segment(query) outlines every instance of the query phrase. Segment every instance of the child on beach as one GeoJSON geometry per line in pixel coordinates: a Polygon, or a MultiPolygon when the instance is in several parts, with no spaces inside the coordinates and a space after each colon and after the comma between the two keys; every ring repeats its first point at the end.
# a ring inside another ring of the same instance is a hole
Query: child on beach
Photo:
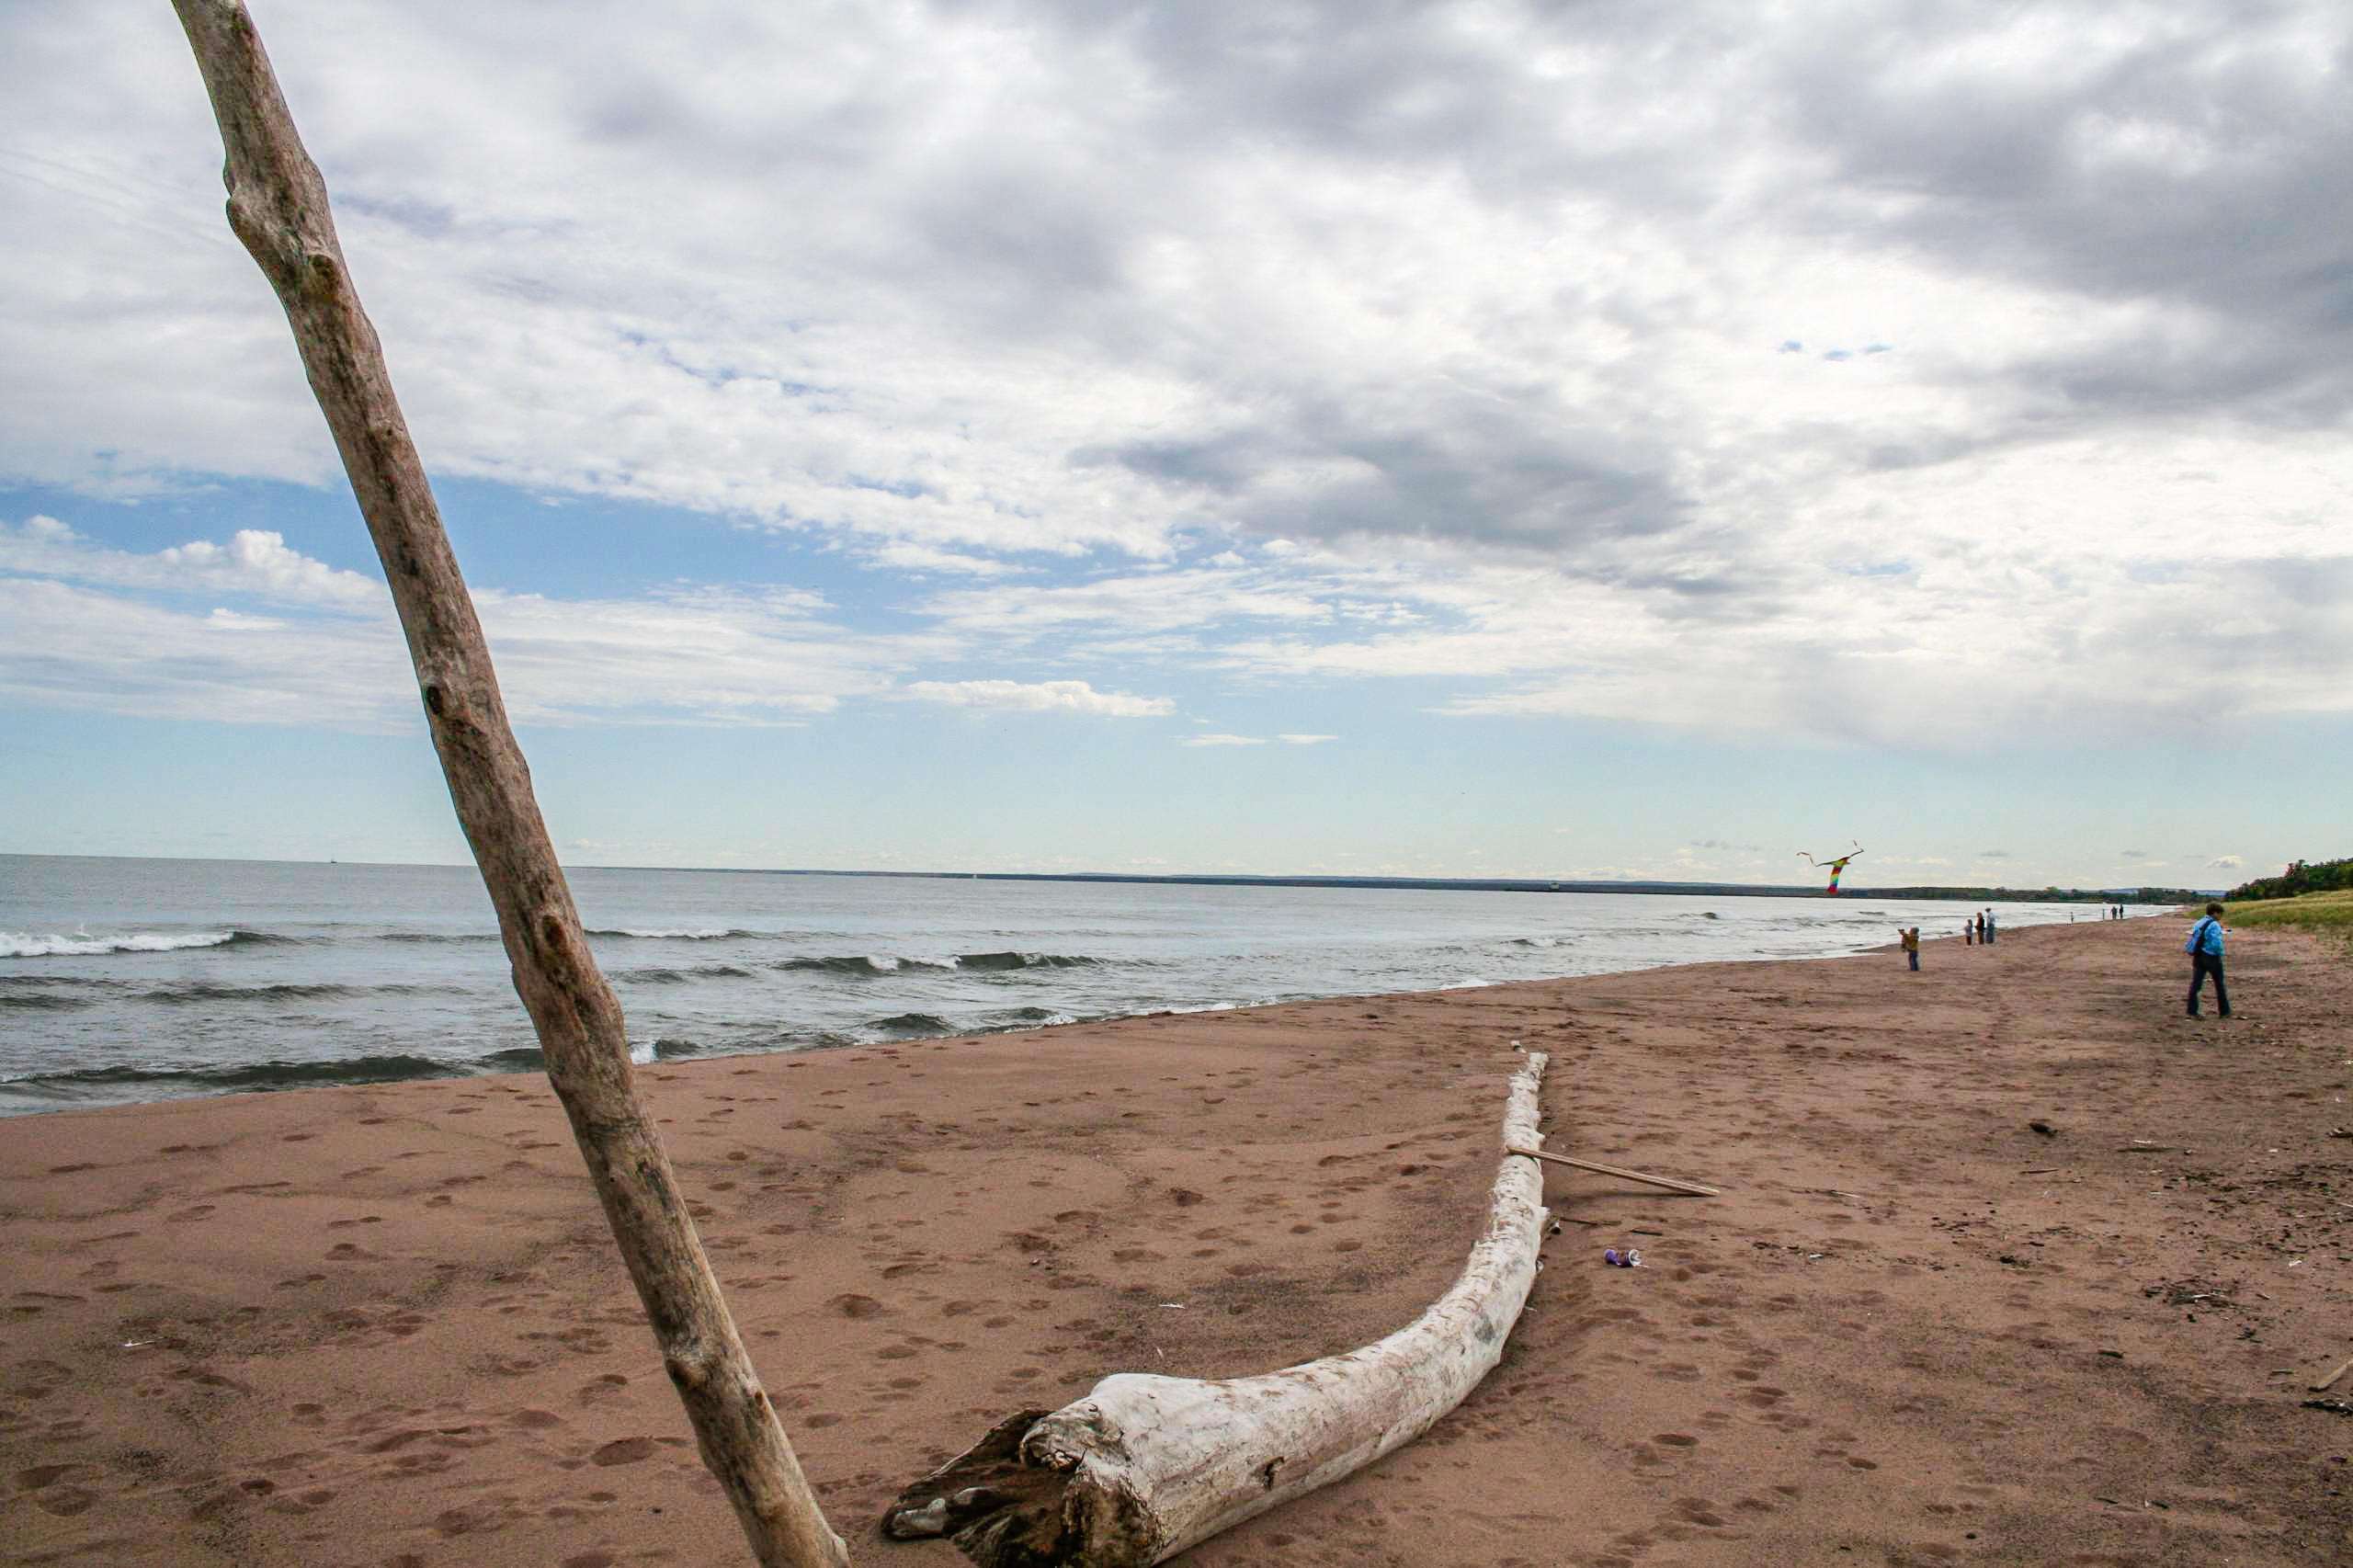
{"type": "Polygon", "coordinates": [[[1915,926],[1907,928],[1899,926],[1900,947],[1908,959],[1909,971],[1915,972],[1919,971],[1919,928],[1915,926]]]}

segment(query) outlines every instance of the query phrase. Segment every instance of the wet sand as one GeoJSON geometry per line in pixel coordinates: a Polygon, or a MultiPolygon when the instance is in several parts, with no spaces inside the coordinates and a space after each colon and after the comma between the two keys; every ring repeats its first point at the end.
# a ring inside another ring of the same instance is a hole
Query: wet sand
{"type": "MultiPolygon", "coordinates": [[[[1236,1376],[1356,1346],[1406,1323],[1452,1280],[1483,1220],[1515,1039],[1550,1052],[1548,1148],[1725,1187],[1699,1199],[1548,1166],[1558,1233],[1502,1366],[1428,1436],[1358,1475],[1194,1549],[1186,1564],[1592,1565],[1856,1563],[2311,1564],[2353,1560],[2353,1372],[2325,1395],[2307,1387],[2353,1352],[2353,970],[2341,943],[2290,932],[2233,934],[2234,1019],[2184,1019],[2179,926],[2155,920],[2019,929],[1990,950],[1930,940],[1916,976],[1896,956],[1714,966],[643,1070],[730,1301],[809,1472],[858,1563],[926,1568],[964,1561],[948,1544],[887,1542],[876,1524],[895,1492],[1014,1409],[1074,1399],[1110,1370],[1236,1376]],[[1603,1267],[1602,1248],[1631,1244],[1644,1267],[1603,1267]]],[[[544,1081],[517,1076],[296,1092],[0,1121],[0,1562],[602,1567],[748,1562],[725,1503],[704,1473],[544,1081]]]]}

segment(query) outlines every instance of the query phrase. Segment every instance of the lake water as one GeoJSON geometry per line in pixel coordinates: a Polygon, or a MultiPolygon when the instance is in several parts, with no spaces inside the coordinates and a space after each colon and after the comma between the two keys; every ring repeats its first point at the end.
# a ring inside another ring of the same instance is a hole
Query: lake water
{"type": "MultiPolygon", "coordinates": [[[[1957,934],[1968,905],[1880,900],[1063,882],[590,868],[568,873],[596,951],[622,1002],[638,1059],[769,1051],[1010,1029],[1133,1014],[1458,987],[1701,961],[1830,956],[1891,943],[1896,925],[1920,924],[1927,937],[1957,934]]],[[[536,1039],[511,986],[490,903],[472,868],[0,856],[0,1114],[236,1091],[537,1068],[536,1039]]],[[[2097,905],[1999,905],[2007,927],[2095,916],[2097,905]]]]}

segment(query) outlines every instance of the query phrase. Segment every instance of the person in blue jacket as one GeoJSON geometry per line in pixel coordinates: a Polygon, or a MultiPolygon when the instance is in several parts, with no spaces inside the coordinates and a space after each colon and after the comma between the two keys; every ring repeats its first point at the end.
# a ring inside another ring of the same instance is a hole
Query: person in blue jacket
{"type": "Polygon", "coordinates": [[[2219,1015],[2226,1018],[2231,1016],[2223,969],[2224,938],[2220,918],[2224,910],[2221,903],[2209,903],[2204,916],[2192,927],[2184,949],[2192,957],[2192,975],[2187,999],[2187,1017],[2200,1017],[2200,992],[2207,975],[2211,974],[2219,1015]]]}

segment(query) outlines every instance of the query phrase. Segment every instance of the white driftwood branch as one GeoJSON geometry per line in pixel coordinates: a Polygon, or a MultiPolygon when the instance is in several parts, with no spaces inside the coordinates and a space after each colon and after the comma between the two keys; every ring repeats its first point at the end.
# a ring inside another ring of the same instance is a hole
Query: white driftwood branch
{"type": "Polygon", "coordinates": [[[483,635],[391,383],[381,350],[341,254],[324,183],[303,145],[242,0],[173,0],[209,91],[224,145],[230,224],[277,291],[381,561],[417,674],[422,700],[456,811],[495,908],[513,974],[620,1252],[710,1469],[722,1483],[762,1568],[844,1568],[847,1551],[826,1523],[742,1343],[685,1205],[662,1142],[631,1076],[622,1011],[591,953],[506,713],[483,635]]]}
{"type": "MultiPolygon", "coordinates": [[[[1540,1172],[1529,1160],[1504,1157],[1493,1189],[1489,1222],[1455,1286],[1410,1325],[1364,1348],[1256,1377],[1209,1381],[1124,1373],[1104,1379],[1086,1398],[1050,1414],[1024,1413],[1005,1422],[975,1449],[906,1491],[885,1522],[885,1532],[902,1538],[953,1532],[958,1545],[982,1565],[1082,1563],[1093,1568],[1143,1568],[1272,1507],[1362,1468],[1420,1435],[1461,1401],[1497,1361],[1536,1277],[1544,1219],[1540,1172]]],[[[1538,1144],[1537,1097],[1547,1056],[1531,1052],[1511,1085],[1503,1142],[1526,1150],[1538,1144]]]]}

